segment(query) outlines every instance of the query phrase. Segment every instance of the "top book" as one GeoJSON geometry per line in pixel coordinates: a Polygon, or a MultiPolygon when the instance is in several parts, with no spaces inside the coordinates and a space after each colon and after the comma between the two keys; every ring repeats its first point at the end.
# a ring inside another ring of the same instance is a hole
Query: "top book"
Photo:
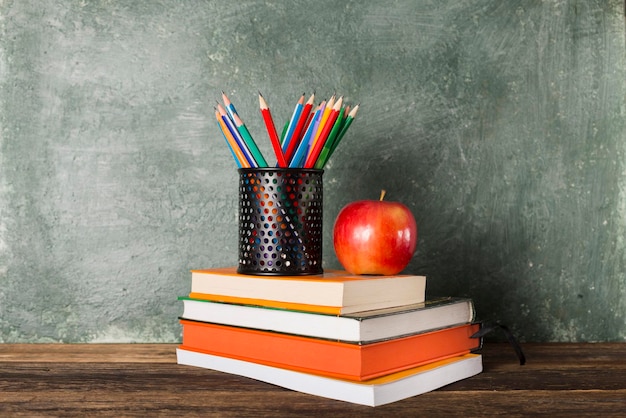
{"type": "Polygon", "coordinates": [[[425,298],[426,277],[415,275],[378,276],[374,275],[354,275],[338,270],[326,270],[322,275],[304,276],[263,276],[238,274],[235,267],[192,270],[191,290],[190,297],[203,300],[281,308],[295,310],[335,314],[345,314],[407,305],[424,302],[425,298]]]}

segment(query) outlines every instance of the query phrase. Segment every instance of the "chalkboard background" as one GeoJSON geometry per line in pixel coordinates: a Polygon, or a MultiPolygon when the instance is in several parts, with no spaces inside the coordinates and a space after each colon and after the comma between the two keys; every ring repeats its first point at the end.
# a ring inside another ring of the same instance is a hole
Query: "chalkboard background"
{"type": "Polygon", "coordinates": [[[216,125],[213,108],[223,89],[230,96],[266,155],[272,155],[258,109],[257,93],[261,90],[281,124],[288,118],[299,95],[315,91],[319,98],[341,93],[349,104],[361,103],[360,113],[324,172],[324,267],[338,267],[331,240],[332,224],[340,208],[352,200],[376,198],[384,187],[388,200],[400,200],[411,208],[420,227],[418,249],[406,272],[428,275],[428,294],[473,297],[480,319],[505,322],[522,341],[624,341],[626,337],[626,61],[624,7],[622,0],[508,1],[495,0],[297,1],[26,1],[0,0],[0,342],[175,342],[181,337],[177,318],[183,308],[176,298],[189,292],[190,268],[235,265],[237,256],[237,169],[216,125]]]}

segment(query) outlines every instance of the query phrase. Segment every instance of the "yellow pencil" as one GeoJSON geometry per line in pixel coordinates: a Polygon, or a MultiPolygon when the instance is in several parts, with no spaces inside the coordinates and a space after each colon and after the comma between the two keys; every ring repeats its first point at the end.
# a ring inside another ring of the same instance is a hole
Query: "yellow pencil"
{"type": "Polygon", "coordinates": [[[314,136],[311,145],[311,150],[315,146],[323,130],[328,118],[331,113],[335,103],[335,95],[333,95],[328,101],[322,115],[321,119],[314,136]]]}
{"type": "Polygon", "coordinates": [[[342,98],[339,98],[332,108],[329,116],[319,136],[317,141],[311,149],[307,158],[305,162],[304,168],[313,168],[325,144],[329,134],[335,123],[339,115],[340,111],[342,107],[342,98]]]}

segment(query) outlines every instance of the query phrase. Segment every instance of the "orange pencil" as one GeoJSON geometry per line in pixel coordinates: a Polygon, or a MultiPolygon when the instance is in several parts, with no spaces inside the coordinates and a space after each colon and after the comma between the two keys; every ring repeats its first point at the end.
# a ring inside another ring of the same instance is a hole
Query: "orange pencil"
{"type": "Polygon", "coordinates": [[[238,161],[240,166],[244,168],[249,168],[250,164],[246,158],[242,151],[239,147],[236,141],[225,124],[218,110],[216,110],[215,113],[216,118],[224,136],[233,153],[234,153],[238,161]]]}
{"type": "MultiPolygon", "coordinates": [[[[233,121],[228,115],[226,111],[221,104],[217,103],[217,109],[222,118],[225,125],[238,145],[243,154],[250,164],[251,167],[257,167],[258,165],[253,155],[246,142],[238,130],[233,121]]],[[[236,116],[235,112],[233,115],[236,116]]]]}
{"type": "Polygon", "coordinates": [[[278,161],[278,166],[282,168],[288,167],[284,155],[282,151],[280,140],[277,133],[269,108],[263,96],[259,93],[260,110],[262,114],[270,140],[278,161]]]}
{"type": "Polygon", "coordinates": [[[340,97],[337,101],[332,108],[326,121],[323,127],[320,127],[318,131],[320,132],[317,141],[313,145],[312,149],[309,153],[304,166],[306,168],[313,168],[328,137],[328,135],[333,127],[342,106],[342,98],[340,97]]]}

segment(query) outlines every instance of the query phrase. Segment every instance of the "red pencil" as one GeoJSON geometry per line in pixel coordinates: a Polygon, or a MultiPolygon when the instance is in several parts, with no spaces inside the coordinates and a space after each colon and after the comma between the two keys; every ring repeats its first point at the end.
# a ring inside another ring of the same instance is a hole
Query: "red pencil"
{"type": "Polygon", "coordinates": [[[310,151],[304,164],[304,168],[313,168],[327,139],[330,132],[337,118],[339,113],[342,106],[342,99],[341,96],[334,105],[330,114],[329,115],[327,120],[321,131],[317,141],[315,143],[312,150],[310,151]]]}
{"type": "Polygon", "coordinates": [[[297,124],[292,135],[291,139],[285,152],[285,157],[286,161],[290,161],[301,139],[301,134],[311,112],[312,107],[314,102],[314,94],[312,94],[304,106],[297,124]]]}
{"type": "Polygon", "coordinates": [[[280,142],[269,108],[263,96],[259,93],[260,110],[262,114],[270,140],[278,161],[278,166],[282,168],[287,167],[287,163],[283,154],[280,142]]]}

